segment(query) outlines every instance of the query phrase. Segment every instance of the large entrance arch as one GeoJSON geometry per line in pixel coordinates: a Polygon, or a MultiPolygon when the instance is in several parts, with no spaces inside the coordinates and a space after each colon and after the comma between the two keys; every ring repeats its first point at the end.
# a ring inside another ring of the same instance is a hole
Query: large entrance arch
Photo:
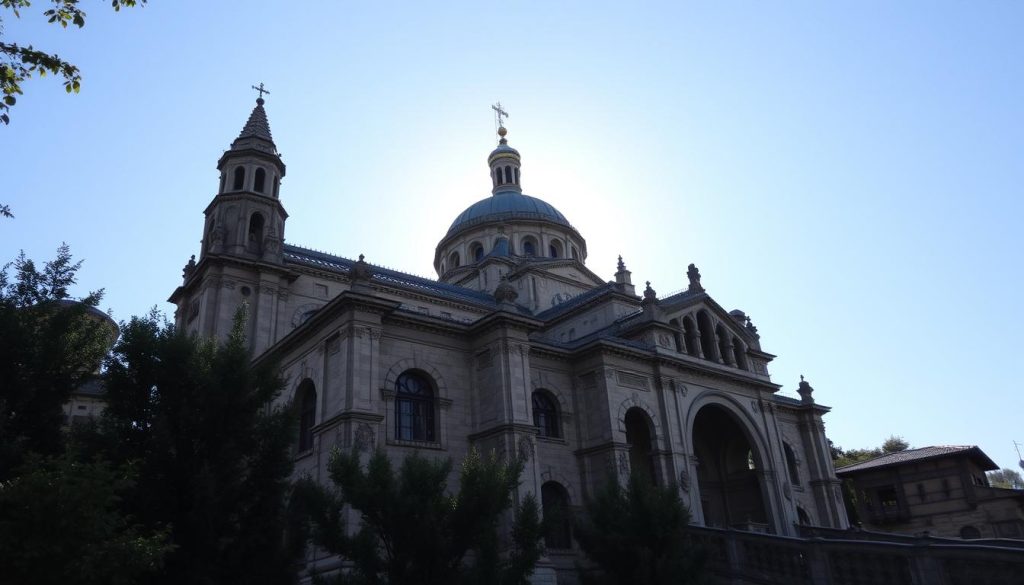
{"type": "Polygon", "coordinates": [[[750,529],[758,525],[769,526],[769,519],[764,502],[762,475],[759,470],[764,460],[740,423],[726,408],[718,405],[706,405],[699,410],[693,424],[693,446],[698,460],[697,475],[705,525],[710,526],[750,529]]]}

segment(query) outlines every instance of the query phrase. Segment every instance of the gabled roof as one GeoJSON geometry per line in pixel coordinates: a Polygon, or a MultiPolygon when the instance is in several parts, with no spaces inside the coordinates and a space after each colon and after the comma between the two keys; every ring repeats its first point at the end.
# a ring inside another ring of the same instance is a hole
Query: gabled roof
{"type": "MultiPolygon", "coordinates": [[[[497,306],[492,294],[425,278],[378,266],[372,265],[372,280],[397,287],[433,295],[456,301],[469,303],[488,309],[495,309],[497,306]]],[[[355,263],[353,260],[284,243],[282,247],[283,256],[286,263],[304,265],[339,274],[348,274],[355,263]]]]}
{"type": "Polygon", "coordinates": [[[836,470],[837,475],[876,469],[910,463],[914,463],[930,459],[959,455],[967,456],[980,463],[985,470],[994,470],[999,468],[978,446],[933,446],[907,450],[886,454],[870,460],[842,467],[836,470]]]}
{"type": "Polygon", "coordinates": [[[614,283],[606,283],[602,285],[587,291],[537,314],[537,318],[544,320],[548,320],[556,318],[570,312],[576,308],[610,291],[614,291],[615,287],[614,283]]]}

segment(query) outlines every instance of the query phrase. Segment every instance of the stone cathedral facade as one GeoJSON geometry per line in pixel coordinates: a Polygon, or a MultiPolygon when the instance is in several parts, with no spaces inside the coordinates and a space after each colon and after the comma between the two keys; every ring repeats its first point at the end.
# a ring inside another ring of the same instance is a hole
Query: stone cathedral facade
{"type": "MultiPolygon", "coordinates": [[[[725,310],[703,288],[698,268],[689,264],[687,290],[661,299],[649,285],[638,292],[621,258],[611,281],[587,268],[587,240],[555,207],[521,192],[521,154],[509,145],[502,127],[498,146],[487,157],[492,194],[467,207],[439,237],[434,257],[436,281],[301,247],[285,239],[287,215],[280,186],[286,170],[272,139],[263,100],[259,99],[240,135],[218,161],[220,186],[204,212],[201,251],[185,268],[183,283],[172,294],[178,328],[208,336],[225,337],[239,306],[247,305],[249,338],[256,360],[275,359],[289,382],[284,399],[295,402],[301,415],[295,454],[297,472],[323,478],[331,448],[383,449],[395,460],[415,450],[459,461],[472,447],[519,455],[527,460],[519,495],[537,493],[545,510],[578,507],[610,474],[624,480],[631,473],[648,474],[656,483],[677,485],[697,524],[794,536],[798,524],[845,528],[847,520],[821,420],[828,408],[815,403],[809,383],[799,383],[800,400],[781,396],[767,369],[774,356],[762,349],[757,329],[741,310],[725,310]]],[[[569,581],[575,555],[570,525],[552,528],[537,579],[569,581]]],[[[314,565],[329,570],[332,559],[312,559],[314,565]]]]}

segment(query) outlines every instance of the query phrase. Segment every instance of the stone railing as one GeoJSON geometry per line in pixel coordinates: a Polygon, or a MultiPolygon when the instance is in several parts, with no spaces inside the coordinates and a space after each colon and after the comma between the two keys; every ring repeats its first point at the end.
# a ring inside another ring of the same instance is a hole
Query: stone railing
{"type": "Polygon", "coordinates": [[[731,530],[692,527],[692,538],[707,552],[707,568],[717,582],[733,585],[977,585],[1020,585],[1024,580],[1024,548],[942,539],[903,537],[888,540],[859,540],[847,535],[841,538],[817,536],[806,538],[784,537],[731,530]]]}

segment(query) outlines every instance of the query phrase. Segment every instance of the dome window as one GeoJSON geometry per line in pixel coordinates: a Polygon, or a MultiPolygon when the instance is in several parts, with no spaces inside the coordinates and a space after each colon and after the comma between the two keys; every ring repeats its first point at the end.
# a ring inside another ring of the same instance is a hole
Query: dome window
{"type": "Polygon", "coordinates": [[[522,254],[525,256],[536,256],[536,245],[535,241],[531,238],[526,238],[521,242],[522,250],[522,254]]]}
{"type": "Polygon", "coordinates": [[[564,256],[563,249],[563,245],[561,241],[557,239],[553,239],[549,245],[549,256],[552,258],[560,258],[564,256]]]}
{"type": "Polygon", "coordinates": [[[484,253],[483,247],[480,243],[475,243],[470,248],[471,252],[470,253],[472,257],[475,262],[482,260],[484,253]]]}
{"type": "Polygon", "coordinates": [[[512,177],[512,170],[511,166],[504,166],[504,175],[505,183],[511,184],[513,182],[512,177]]]}
{"type": "Polygon", "coordinates": [[[458,252],[452,252],[450,256],[449,263],[452,269],[459,267],[460,263],[460,256],[458,252]]]}

